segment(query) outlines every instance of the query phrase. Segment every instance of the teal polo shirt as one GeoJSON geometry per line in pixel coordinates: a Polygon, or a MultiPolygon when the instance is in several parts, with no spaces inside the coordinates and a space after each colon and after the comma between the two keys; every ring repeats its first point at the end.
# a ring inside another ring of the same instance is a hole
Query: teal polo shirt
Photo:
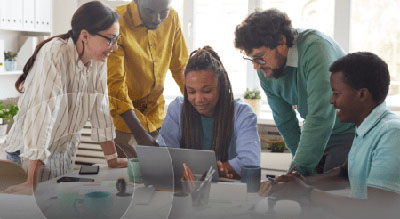
{"type": "Polygon", "coordinates": [[[319,162],[323,155],[324,150],[331,135],[354,133],[354,124],[342,124],[336,116],[335,108],[329,103],[332,93],[330,85],[330,75],[329,68],[332,62],[345,55],[344,51],[340,47],[334,40],[318,31],[309,29],[305,30],[298,29],[293,46],[289,50],[286,65],[283,76],[277,79],[268,79],[264,77],[261,70],[257,71],[260,80],[260,84],[267,96],[269,105],[272,111],[277,128],[284,139],[285,143],[290,150],[294,157],[292,165],[296,165],[296,170],[303,174],[315,174],[315,168],[319,162]],[[297,104],[297,110],[302,118],[304,119],[303,130],[300,130],[299,123],[293,108],[297,104]]]}
{"type": "Polygon", "coordinates": [[[368,196],[367,191],[367,187],[372,187],[389,191],[400,193],[400,145],[399,141],[400,131],[400,117],[391,112],[386,108],[386,104],[383,103],[378,106],[368,115],[356,130],[356,135],[348,157],[348,173],[351,189],[352,196],[361,199],[366,199],[368,196]]]}

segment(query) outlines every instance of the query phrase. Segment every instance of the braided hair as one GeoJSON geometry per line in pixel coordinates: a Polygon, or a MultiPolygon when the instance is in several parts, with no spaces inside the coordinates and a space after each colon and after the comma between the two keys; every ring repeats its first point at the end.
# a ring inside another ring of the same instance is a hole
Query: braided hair
{"type": "MultiPolygon", "coordinates": [[[[193,51],[190,55],[188,63],[184,72],[185,78],[188,73],[193,71],[208,70],[212,71],[214,76],[218,78],[219,98],[214,110],[213,116],[214,122],[212,133],[212,138],[211,149],[215,151],[218,158],[223,162],[228,160],[228,149],[230,144],[234,123],[233,119],[234,111],[234,100],[230,81],[227,73],[218,55],[209,45],[195,51],[193,51]]],[[[184,102],[181,114],[181,123],[182,137],[180,142],[181,148],[197,149],[201,149],[201,143],[203,134],[202,130],[200,113],[189,103],[187,90],[185,84],[184,97],[184,102]]]]}

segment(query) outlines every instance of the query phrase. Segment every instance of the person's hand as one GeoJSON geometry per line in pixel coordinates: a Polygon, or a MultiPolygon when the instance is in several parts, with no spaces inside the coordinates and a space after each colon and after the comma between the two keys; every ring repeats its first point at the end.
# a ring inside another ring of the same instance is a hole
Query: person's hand
{"type": "Polygon", "coordinates": [[[269,195],[270,192],[272,187],[273,182],[269,181],[264,181],[260,183],[259,195],[264,197],[269,195]]]}
{"type": "Polygon", "coordinates": [[[224,162],[222,162],[218,160],[217,163],[218,170],[220,178],[221,177],[226,177],[224,178],[235,179],[240,180],[241,178],[236,172],[233,168],[228,161],[224,162]]]}
{"type": "Polygon", "coordinates": [[[306,183],[306,178],[300,174],[300,173],[296,171],[296,167],[294,164],[288,171],[286,174],[278,176],[277,178],[276,176],[275,182],[286,182],[285,179],[288,179],[283,176],[293,176],[306,183]]]}
{"type": "Polygon", "coordinates": [[[188,167],[186,163],[183,163],[183,175],[182,177],[184,181],[196,181],[196,179],[190,168],[188,167]]]}
{"type": "Polygon", "coordinates": [[[230,174],[228,169],[222,162],[218,160],[217,163],[219,174],[220,177],[225,177],[230,179],[233,178],[233,174],[230,174]]]}
{"type": "Polygon", "coordinates": [[[303,200],[306,198],[307,192],[310,186],[308,185],[303,181],[294,175],[290,175],[284,175],[280,176],[280,182],[273,184],[271,189],[270,190],[270,196],[272,196],[278,199],[286,199],[290,200],[299,201],[303,200]]]}
{"type": "Polygon", "coordinates": [[[26,182],[19,184],[12,186],[11,186],[7,188],[3,191],[0,192],[1,193],[17,194],[26,195],[32,195],[33,193],[33,184],[26,182]]]}
{"type": "Polygon", "coordinates": [[[113,168],[122,168],[127,167],[127,159],[125,158],[115,158],[117,159],[112,159],[107,161],[108,167],[113,168]]]}
{"type": "Polygon", "coordinates": [[[192,182],[197,180],[196,179],[196,178],[189,167],[188,167],[186,163],[183,163],[183,177],[182,175],[183,183],[185,184],[187,192],[189,193],[193,192],[195,188],[195,184],[192,182]]]}

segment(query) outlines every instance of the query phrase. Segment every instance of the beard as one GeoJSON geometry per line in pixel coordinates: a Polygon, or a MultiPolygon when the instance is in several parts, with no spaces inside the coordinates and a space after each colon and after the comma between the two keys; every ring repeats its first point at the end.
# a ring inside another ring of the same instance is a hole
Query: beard
{"type": "Polygon", "coordinates": [[[267,78],[272,79],[276,79],[282,77],[284,74],[284,70],[286,66],[287,57],[285,56],[284,56],[278,52],[275,53],[275,58],[277,61],[278,68],[272,69],[268,67],[260,69],[264,72],[271,72],[270,76],[267,78]]]}

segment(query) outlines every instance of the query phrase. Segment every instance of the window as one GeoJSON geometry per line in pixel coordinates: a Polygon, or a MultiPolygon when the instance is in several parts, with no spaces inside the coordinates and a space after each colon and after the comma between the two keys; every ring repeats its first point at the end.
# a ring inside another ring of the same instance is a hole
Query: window
{"type": "Polygon", "coordinates": [[[395,105],[400,106],[400,18],[397,13],[400,11],[400,2],[397,0],[382,0],[378,1],[370,0],[352,0],[351,11],[350,40],[350,52],[367,51],[375,53],[388,63],[389,69],[391,76],[391,83],[388,100],[387,99],[388,105],[395,105]]]}
{"type": "MultiPolygon", "coordinates": [[[[239,96],[243,94],[246,88],[246,80],[247,64],[242,58],[243,55],[234,47],[234,33],[236,26],[241,23],[248,13],[248,2],[241,0],[194,0],[193,9],[193,49],[201,48],[206,45],[210,45],[219,55],[228,73],[235,96],[239,96]]],[[[178,88],[169,73],[165,80],[165,91],[164,93],[167,98],[173,96],[180,95],[178,88]]],[[[174,5],[178,1],[178,6],[182,6],[182,1],[173,0],[174,5]]],[[[181,20],[183,15],[180,12],[181,20]]]]}
{"type": "Polygon", "coordinates": [[[333,0],[272,0],[262,0],[261,8],[264,10],[271,8],[275,8],[279,10],[287,13],[292,22],[293,27],[298,28],[309,28],[316,29],[326,34],[326,35],[333,36],[334,11],[335,1],[333,0]]]}

